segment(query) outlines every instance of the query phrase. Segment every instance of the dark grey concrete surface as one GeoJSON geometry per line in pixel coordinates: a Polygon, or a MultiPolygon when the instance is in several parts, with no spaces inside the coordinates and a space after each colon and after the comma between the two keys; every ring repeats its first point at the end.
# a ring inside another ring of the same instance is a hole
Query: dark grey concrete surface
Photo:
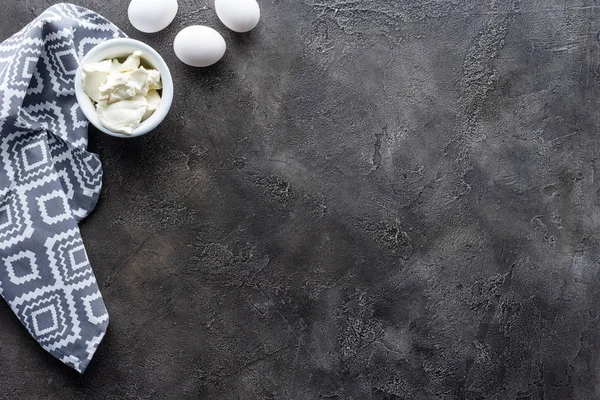
{"type": "MultiPolygon", "coordinates": [[[[127,2],[91,0],[77,2],[105,15],[133,37],[151,44],[166,58],[175,78],[176,98],[166,122],[150,136],[134,140],[119,140],[91,131],[91,149],[101,155],[105,173],[103,194],[95,212],[80,226],[111,317],[109,332],[84,377],[61,365],[35,344],[4,304],[0,305],[0,398],[13,399],[531,399],[600,399],[600,187],[599,166],[600,4],[593,0],[261,0],[263,19],[255,31],[235,35],[218,22],[211,1],[182,0],[176,21],[162,33],[147,35],[135,31],[126,21],[127,2]],[[171,48],[176,32],[190,24],[208,24],[223,34],[229,46],[224,60],[210,69],[193,69],[178,62],[171,48]]],[[[2,2],[1,38],[8,37],[53,2],[28,0],[2,2]]]]}

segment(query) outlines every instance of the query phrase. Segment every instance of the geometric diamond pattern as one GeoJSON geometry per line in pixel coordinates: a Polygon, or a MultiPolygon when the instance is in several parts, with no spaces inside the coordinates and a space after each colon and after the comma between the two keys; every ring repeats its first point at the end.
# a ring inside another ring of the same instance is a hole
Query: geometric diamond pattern
{"type": "Polygon", "coordinates": [[[81,269],[89,263],[88,257],[83,244],[79,244],[81,245],[75,246],[68,250],[69,260],[72,266],[73,270],[77,270],[81,269]]]}
{"type": "Polygon", "coordinates": [[[13,284],[20,285],[36,279],[40,278],[37,262],[35,255],[32,251],[25,250],[18,253],[4,259],[4,263],[9,277],[13,284]]]}
{"type": "Polygon", "coordinates": [[[12,222],[13,218],[10,206],[9,204],[6,204],[1,207],[0,208],[0,230],[8,228],[12,222]]]}
{"type": "Polygon", "coordinates": [[[32,236],[34,231],[33,226],[28,207],[23,194],[16,190],[7,189],[4,192],[0,191],[0,250],[6,249],[15,244],[23,241],[32,236]]]}
{"type": "Polygon", "coordinates": [[[72,185],[68,175],[68,172],[64,170],[57,172],[57,175],[61,181],[62,186],[66,197],[68,200],[72,199],[74,194],[73,189],[73,185],[72,185]]]}
{"type": "Polygon", "coordinates": [[[56,279],[61,281],[69,285],[75,285],[86,281],[93,277],[93,272],[87,258],[82,240],[77,230],[74,229],[47,239],[45,245],[50,263],[50,267],[56,279]],[[83,251],[84,256],[75,257],[83,251]]]}
{"type": "Polygon", "coordinates": [[[16,184],[30,182],[35,179],[48,174],[52,169],[52,165],[48,148],[43,135],[28,135],[24,132],[19,132],[8,137],[5,143],[6,150],[5,155],[5,168],[14,174],[13,178],[16,184]]]}
{"type": "Polygon", "coordinates": [[[87,151],[87,124],[74,95],[74,77],[81,58],[95,45],[111,38],[125,36],[118,28],[98,14],[81,7],[63,3],[50,7],[24,28],[0,44],[0,293],[27,330],[46,351],[83,374],[104,335],[109,321],[107,312],[79,231],[78,222],[92,211],[99,196],[102,182],[102,166],[98,156],[87,151]]]}
{"type": "Polygon", "coordinates": [[[20,86],[26,89],[29,85],[32,77],[35,71],[37,62],[40,54],[40,49],[33,47],[21,47],[15,52],[14,57],[15,61],[7,71],[7,73],[10,77],[10,80],[14,86],[20,86]]]}
{"type": "Polygon", "coordinates": [[[108,322],[108,316],[106,313],[102,313],[102,299],[100,295],[96,293],[87,296],[82,299],[84,304],[85,310],[89,320],[91,322],[98,325],[101,325],[108,322]]]}
{"type": "Polygon", "coordinates": [[[56,190],[52,192],[41,196],[37,200],[42,219],[46,224],[56,224],[72,217],[69,205],[66,199],[64,192],[61,190],[56,190]]]}
{"type": "Polygon", "coordinates": [[[37,168],[42,166],[49,165],[49,154],[42,141],[37,141],[26,145],[21,148],[21,155],[24,169],[27,173],[37,168]]]}
{"type": "Polygon", "coordinates": [[[33,312],[32,311],[31,317],[33,324],[33,330],[36,336],[42,336],[59,330],[61,325],[64,325],[63,319],[61,319],[62,324],[59,324],[57,313],[57,308],[55,304],[51,304],[45,307],[40,308],[33,312]]]}
{"type": "Polygon", "coordinates": [[[53,87],[54,92],[58,95],[68,95],[73,93],[74,89],[74,83],[75,71],[78,65],[76,53],[72,42],[66,40],[57,42],[47,45],[47,51],[42,53],[42,59],[46,64],[46,68],[49,72],[53,87]]]}
{"type": "Polygon", "coordinates": [[[33,293],[33,296],[15,300],[15,313],[19,316],[30,333],[43,345],[54,350],[74,342],[79,337],[80,329],[78,325],[72,309],[69,304],[69,295],[65,292],[59,289],[44,288],[37,292],[33,293]],[[49,312],[53,318],[51,324],[46,323],[42,325],[45,319],[41,315],[49,312]]]}

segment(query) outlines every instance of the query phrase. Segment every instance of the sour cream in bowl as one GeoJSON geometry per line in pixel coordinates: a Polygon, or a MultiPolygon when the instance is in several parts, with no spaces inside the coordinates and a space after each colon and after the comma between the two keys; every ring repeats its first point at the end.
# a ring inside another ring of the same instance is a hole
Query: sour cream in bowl
{"type": "Polygon", "coordinates": [[[165,118],[171,106],[173,95],[173,82],[168,66],[160,55],[148,45],[137,40],[125,38],[116,38],[99,44],[89,51],[81,61],[75,75],[75,92],[80,108],[88,120],[101,131],[109,135],[122,138],[130,138],[143,135],[155,129],[165,118]]]}

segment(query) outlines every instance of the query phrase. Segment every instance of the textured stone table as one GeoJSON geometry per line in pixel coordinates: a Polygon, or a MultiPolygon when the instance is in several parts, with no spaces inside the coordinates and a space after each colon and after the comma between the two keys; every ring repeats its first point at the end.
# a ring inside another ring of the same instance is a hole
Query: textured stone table
{"type": "MultiPolygon", "coordinates": [[[[35,344],[3,302],[0,306],[0,398],[111,399],[594,399],[600,394],[600,235],[599,162],[600,6],[593,0],[363,0],[261,0],[263,20],[251,34],[233,34],[218,22],[210,1],[181,0],[177,20],[161,34],[143,35],[127,24],[127,2],[91,0],[78,2],[105,15],[133,37],[152,44],[168,61],[176,82],[176,98],[167,121],[154,133],[138,140],[116,140],[91,130],[91,149],[101,155],[105,173],[103,194],[95,212],[82,225],[84,239],[112,319],[109,331],[85,377],[61,365],[35,344]],[[208,24],[223,34],[229,46],[224,60],[210,69],[192,69],[177,61],[170,46],[178,30],[190,24],[208,24]]],[[[52,2],[31,0],[2,2],[2,40],[20,28],[52,2]]]]}

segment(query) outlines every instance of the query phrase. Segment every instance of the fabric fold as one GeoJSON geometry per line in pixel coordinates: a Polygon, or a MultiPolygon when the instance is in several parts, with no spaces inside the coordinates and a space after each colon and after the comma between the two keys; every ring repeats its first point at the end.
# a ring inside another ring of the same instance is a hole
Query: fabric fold
{"type": "Polygon", "coordinates": [[[75,99],[74,78],[80,60],[95,45],[111,38],[125,36],[118,28],[97,13],[78,6],[62,3],[51,7],[17,33],[0,44],[0,293],[25,327],[44,349],[66,364],[83,374],[108,327],[108,315],[86,252],[77,223],[89,214],[95,206],[102,185],[102,166],[98,156],[87,151],[87,122],[75,99]]]}

